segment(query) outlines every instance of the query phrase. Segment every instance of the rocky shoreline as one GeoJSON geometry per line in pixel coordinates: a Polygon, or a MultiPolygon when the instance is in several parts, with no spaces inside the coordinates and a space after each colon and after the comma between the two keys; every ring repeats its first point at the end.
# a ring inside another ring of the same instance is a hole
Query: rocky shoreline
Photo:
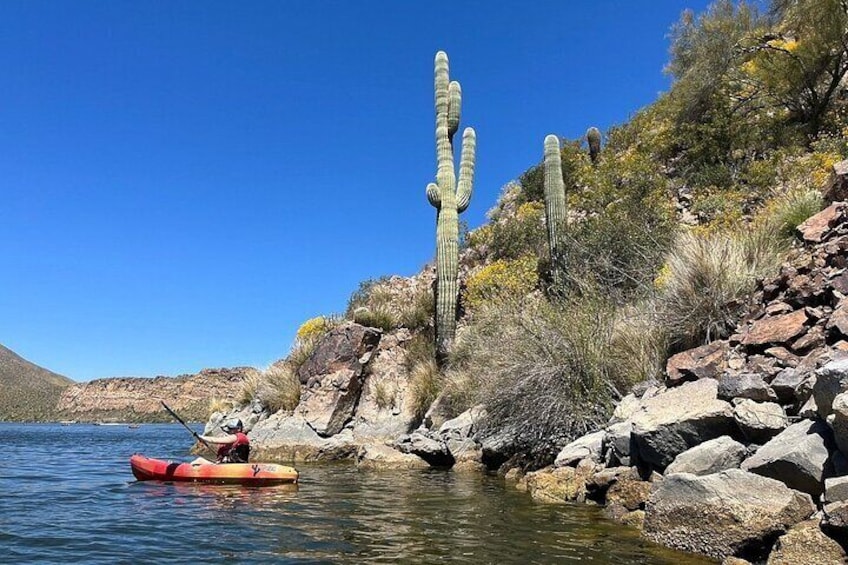
{"type": "Polygon", "coordinates": [[[748,313],[732,337],[679,353],[668,360],[664,382],[644,383],[620,402],[607,426],[565,446],[551,467],[524,474],[511,461],[509,434],[482,434],[479,425],[486,417],[482,406],[448,420],[436,401],[418,426],[403,365],[410,333],[403,329],[386,334],[351,322],[329,331],[297,374],[302,386],[301,402],[293,411],[270,414],[257,402],[234,413],[218,413],[206,425],[212,433],[223,418],[237,416],[247,423],[257,458],[287,462],[349,460],[365,468],[451,468],[456,471],[499,471],[509,483],[544,503],[587,503],[604,505],[607,516],[641,530],[648,539],[666,546],[736,563],[848,563],[848,398],[848,204],[836,202],[798,228],[804,244],[773,278],[761,281],[748,313]]]}

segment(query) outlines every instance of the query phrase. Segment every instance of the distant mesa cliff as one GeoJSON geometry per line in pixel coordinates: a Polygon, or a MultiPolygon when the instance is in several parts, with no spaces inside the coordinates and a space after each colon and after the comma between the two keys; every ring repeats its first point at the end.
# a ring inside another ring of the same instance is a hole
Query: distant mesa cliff
{"type": "Polygon", "coordinates": [[[53,412],[57,401],[63,390],[74,383],[71,379],[45,369],[26,360],[0,344],[0,421],[40,421],[52,419],[53,412]]]}
{"type": "Polygon", "coordinates": [[[159,401],[164,401],[185,419],[192,421],[204,421],[209,414],[210,403],[215,399],[237,397],[244,380],[258,371],[249,367],[206,369],[197,374],[174,377],[136,378],[107,378],[73,384],[64,391],[55,410],[57,418],[81,421],[121,421],[150,422],[173,421],[163,409],[159,401]]]}

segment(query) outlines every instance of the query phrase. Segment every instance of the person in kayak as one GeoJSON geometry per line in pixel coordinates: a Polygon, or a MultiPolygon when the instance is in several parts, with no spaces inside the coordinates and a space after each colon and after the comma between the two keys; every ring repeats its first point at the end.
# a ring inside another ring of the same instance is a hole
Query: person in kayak
{"type": "MultiPolygon", "coordinates": [[[[200,435],[198,438],[209,443],[220,445],[217,452],[217,458],[215,463],[247,463],[249,458],[250,444],[248,437],[243,431],[243,425],[240,419],[234,419],[226,422],[221,428],[227,435],[221,436],[216,436],[200,435]]],[[[202,457],[199,457],[191,463],[195,465],[204,464],[211,464],[212,462],[202,457]]]]}

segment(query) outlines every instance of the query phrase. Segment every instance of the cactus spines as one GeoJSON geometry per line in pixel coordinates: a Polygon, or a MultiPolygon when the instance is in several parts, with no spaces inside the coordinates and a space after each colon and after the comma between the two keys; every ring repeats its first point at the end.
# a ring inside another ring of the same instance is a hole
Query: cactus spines
{"type": "Polygon", "coordinates": [[[558,291],[564,283],[564,274],[563,270],[565,266],[564,255],[565,249],[564,234],[567,218],[566,198],[562,167],[559,138],[554,135],[547,135],[544,142],[544,179],[546,220],[548,233],[553,288],[558,291]]]}
{"type": "Polygon", "coordinates": [[[599,130],[595,127],[590,127],[587,131],[586,136],[589,148],[591,161],[593,164],[597,161],[601,148],[601,135],[599,130]]]}
{"type": "Polygon", "coordinates": [[[456,332],[456,312],[458,292],[458,256],[459,238],[458,215],[466,209],[471,199],[475,163],[476,135],[472,127],[464,130],[458,184],[455,172],[453,138],[459,127],[462,95],[460,84],[449,80],[449,69],[447,53],[440,51],[435,55],[435,96],[437,167],[436,183],[428,183],[426,191],[428,200],[437,210],[437,245],[436,322],[436,351],[439,362],[444,361],[449,351],[456,332]]]}

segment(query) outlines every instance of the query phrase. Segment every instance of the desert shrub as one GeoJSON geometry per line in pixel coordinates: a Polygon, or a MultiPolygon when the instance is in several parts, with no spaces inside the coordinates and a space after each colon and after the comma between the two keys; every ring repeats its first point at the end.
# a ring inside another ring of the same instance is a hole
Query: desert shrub
{"type": "Polygon", "coordinates": [[[608,419],[613,401],[628,384],[609,354],[612,342],[614,311],[612,304],[602,296],[584,294],[579,301],[563,301],[554,303],[541,299],[519,301],[507,300],[487,304],[459,337],[455,352],[452,381],[462,383],[458,388],[473,386],[473,402],[485,404],[488,415],[485,427],[489,434],[506,430],[514,437],[516,449],[527,453],[529,465],[538,466],[549,463],[565,443],[604,424],[608,419]]]}
{"type": "Polygon", "coordinates": [[[501,296],[510,295],[521,296],[529,294],[538,287],[538,276],[537,271],[538,259],[532,255],[526,255],[518,259],[510,261],[506,260],[497,260],[485,266],[468,277],[464,299],[467,306],[472,311],[480,307],[484,304],[501,296]]]}
{"type": "Polygon", "coordinates": [[[430,327],[433,322],[435,306],[431,287],[420,280],[397,277],[384,277],[385,278],[363,282],[349,301],[347,317],[360,324],[388,331],[402,327],[408,328],[414,331],[430,327]]]}
{"type": "Polygon", "coordinates": [[[689,233],[681,234],[666,261],[668,272],[665,282],[657,297],[659,318],[669,338],[672,350],[680,350],[728,336],[735,326],[744,306],[743,300],[754,288],[756,279],[776,269],[785,255],[786,245],[777,235],[772,226],[764,225],[755,229],[745,229],[733,234],[710,233],[703,235],[689,233]]]}
{"type": "Polygon", "coordinates": [[[274,364],[264,371],[260,377],[259,384],[256,394],[258,399],[263,406],[273,412],[284,410],[289,411],[293,410],[299,402],[301,393],[301,386],[291,363],[283,362],[274,364]]]}
{"type": "Polygon", "coordinates": [[[661,380],[664,371],[668,348],[668,336],[663,326],[657,320],[654,301],[648,299],[644,299],[617,309],[613,321],[610,354],[611,358],[619,364],[620,379],[626,382],[639,382],[651,379],[661,380]]]}
{"type": "Polygon", "coordinates": [[[354,312],[359,308],[368,306],[372,294],[375,288],[379,287],[383,283],[388,281],[389,277],[383,277],[375,279],[370,279],[360,282],[359,287],[350,296],[345,313],[345,317],[349,319],[353,319],[354,312]]]}
{"type": "Polygon", "coordinates": [[[494,260],[502,259],[509,260],[517,259],[529,253],[539,255],[545,251],[547,244],[547,234],[544,222],[544,204],[539,202],[528,202],[519,206],[515,214],[511,216],[504,216],[496,222],[490,224],[489,257],[494,260]]]}
{"type": "Polygon", "coordinates": [[[394,406],[395,400],[395,388],[384,382],[378,382],[374,388],[374,396],[375,402],[380,409],[386,409],[394,406]]]}

